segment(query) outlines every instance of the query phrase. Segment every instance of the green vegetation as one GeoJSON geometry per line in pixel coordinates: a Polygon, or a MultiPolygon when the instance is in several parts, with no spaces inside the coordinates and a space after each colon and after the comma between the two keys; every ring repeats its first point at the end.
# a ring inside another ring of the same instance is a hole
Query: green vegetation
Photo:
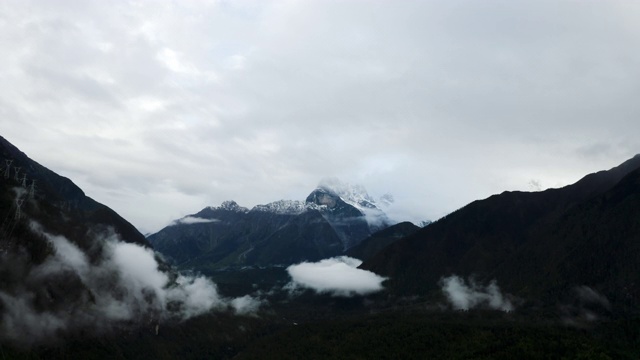
{"type": "Polygon", "coordinates": [[[383,359],[387,358],[416,359],[623,359],[637,359],[640,354],[638,347],[640,322],[636,320],[607,323],[600,323],[589,329],[578,329],[550,323],[501,314],[481,312],[463,313],[394,313],[337,321],[312,323],[295,326],[273,335],[262,338],[239,355],[237,359],[383,359]]]}
{"type": "Polygon", "coordinates": [[[395,311],[374,315],[360,315],[295,324],[278,316],[265,314],[261,317],[240,317],[230,314],[209,315],[177,324],[161,326],[156,336],[153,326],[142,327],[137,330],[95,338],[79,337],[67,343],[25,350],[3,345],[0,349],[5,359],[149,359],[392,359],[637,359],[640,355],[640,319],[623,319],[595,322],[579,327],[566,326],[558,319],[553,321],[491,311],[453,312],[426,311],[395,311]]]}

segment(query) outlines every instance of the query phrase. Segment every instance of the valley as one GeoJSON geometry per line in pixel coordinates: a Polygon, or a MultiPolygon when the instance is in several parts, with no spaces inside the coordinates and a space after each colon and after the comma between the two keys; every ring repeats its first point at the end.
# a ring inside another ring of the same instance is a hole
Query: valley
{"type": "Polygon", "coordinates": [[[408,222],[392,223],[365,190],[318,186],[304,201],[282,200],[248,209],[231,201],[187,215],[146,238],[111,209],[88,198],[78,187],[32,160],[4,139],[0,139],[3,161],[0,209],[4,220],[0,240],[0,330],[0,348],[3,358],[22,359],[89,358],[129,359],[272,358],[485,358],[489,359],[566,357],[571,358],[637,358],[640,354],[640,289],[640,222],[640,155],[614,168],[589,175],[567,187],[537,192],[507,192],[474,202],[422,228],[408,222]],[[28,183],[38,184],[31,195],[28,183]]]}

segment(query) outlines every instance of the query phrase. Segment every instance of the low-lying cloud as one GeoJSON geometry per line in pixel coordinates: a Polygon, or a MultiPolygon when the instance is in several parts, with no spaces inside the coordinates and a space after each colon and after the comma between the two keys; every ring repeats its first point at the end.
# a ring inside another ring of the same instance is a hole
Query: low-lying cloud
{"type": "Polygon", "coordinates": [[[571,300],[567,303],[559,306],[565,324],[579,326],[584,325],[584,322],[596,321],[602,317],[606,317],[610,315],[613,307],[607,297],[588,286],[582,285],[572,289],[573,295],[571,300]]]}
{"type": "Polygon", "coordinates": [[[176,220],[171,225],[185,224],[187,225],[192,224],[207,223],[218,222],[221,220],[215,219],[207,219],[198,217],[190,216],[186,216],[186,217],[176,220]]]}
{"type": "Polygon", "coordinates": [[[263,301],[252,296],[248,295],[243,295],[245,296],[235,298],[235,299],[231,300],[230,304],[236,314],[243,315],[248,315],[255,314],[263,303],[263,301]]]}
{"type": "Polygon", "coordinates": [[[358,295],[365,295],[377,292],[383,289],[382,283],[386,278],[380,276],[372,272],[356,268],[363,262],[360,260],[344,256],[341,256],[322,260],[318,262],[304,262],[299,264],[288,266],[287,271],[292,279],[288,286],[289,290],[298,288],[311,289],[318,293],[327,293],[336,296],[348,297],[358,295]]]}
{"type": "Polygon", "coordinates": [[[231,310],[238,314],[254,314],[263,303],[259,300],[247,295],[236,299],[223,298],[218,292],[216,284],[203,276],[191,276],[161,271],[153,250],[135,244],[122,242],[113,234],[94,240],[101,246],[97,256],[86,253],[65,237],[48,234],[38,224],[32,223],[32,230],[44,236],[53,249],[53,254],[38,266],[23,266],[24,280],[13,288],[0,291],[0,337],[29,344],[51,339],[68,331],[90,329],[99,333],[128,323],[157,323],[169,320],[183,320],[215,310],[231,310]]]}
{"type": "Polygon", "coordinates": [[[508,311],[512,311],[514,307],[509,299],[502,294],[495,280],[490,282],[489,286],[482,286],[471,280],[467,282],[459,276],[453,275],[449,277],[441,279],[442,290],[454,309],[459,310],[467,310],[478,307],[486,307],[497,310],[508,311]]]}

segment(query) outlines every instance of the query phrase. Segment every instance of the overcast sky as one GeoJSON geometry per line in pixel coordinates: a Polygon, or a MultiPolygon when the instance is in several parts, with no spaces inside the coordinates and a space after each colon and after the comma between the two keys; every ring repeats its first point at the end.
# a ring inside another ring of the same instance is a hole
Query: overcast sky
{"type": "Polygon", "coordinates": [[[390,212],[398,219],[435,219],[474,200],[507,190],[533,190],[566,185],[593,171],[610,168],[640,152],[640,3],[629,1],[451,1],[97,1],[6,1],[0,2],[0,134],[43,165],[73,180],[90,196],[116,210],[144,232],[157,231],[172,220],[232,198],[246,208],[281,199],[303,200],[325,176],[364,185],[375,198],[389,192],[397,199],[390,212]]]}

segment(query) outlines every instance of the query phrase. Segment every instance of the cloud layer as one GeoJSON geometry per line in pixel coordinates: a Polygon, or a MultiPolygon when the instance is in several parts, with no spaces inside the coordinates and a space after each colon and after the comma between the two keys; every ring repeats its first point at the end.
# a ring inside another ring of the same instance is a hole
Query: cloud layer
{"type": "Polygon", "coordinates": [[[498,0],[412,1],[165,1],[77,1],[11,0],[0,3],[0,80],[7,85],[0,90],[0,127],[2,135],[40,162],[77,182],[91,197],[114,208],[146,233],[206,206],[233,199],[249,207],[281,199],[304,199],[321,178],[331,176],[367,186],[374,198],[391,191],[396,201],[388,212],[403,220],[435,219],[475,199],[505,190],[555,187],[575,181],[586,173],[611,167],[634,155],[640,147],[636,84],[640,83],[640,4],[622,0],[580,2],[527,0],[515,2],[498,0]]]}
{"type": "Polygon", "coordinates": [[[386,279],[372,272],[356,268],[363,262],[359,260],[344,256],[340,256],[313,263],[307,262],[289,266],[287,270],[292,279],[291,283],[288,286],[289,289],[301,288],[311,289],[318,293],[327,293],[336,296],[342,296],[347,297],[357,295],[365,295],[377,292],[383,289],[382,282],[386,279]]]}
{"type": "Polygon", "coordinates": [[[172,225],[181,224],[191,224],[206,223],[217,222],[220,220],[214,219],[208,219],[191,216],[186,216],[176,221],[172,222],[172,225]]]}
{"type": "Polygon", "coordinates": [[[461,310],[468,310],[478,307],[485,307],[496,310],[511,311],[515,308],[509,299],[502,294],[496,282],[492,281],[488,286],[482,286],[469,279],[468,283],[458,276],[454,275],[449,277],[441,279],[442,290],[454,309],[461,310]]]}
{"type": "Polygon", "coordinates": [[[90,256],[64,237],[48,234],[33,222],[32,229],[47,238],[55,253],[39,265],[27,268],[23,285],[8,291],[0,291],[1,318],[0,333],[2,337],[20,342],[33,343],[43,340],[49,341],[66,332],[81,330],[99,333],[127,323],[156,323],[169,320],[183,320],[215,310],[231,310],[239,314],[253,314],[263,302],[248,295],[235,299],[228,299],[219,294],[216,285],[207,278],[162,272],[152,250],[133,244],[123,242],[113,235],[95,239],[96,244],[100,247],[99,256],[90,256]],[[42,308],[43,301],[49,305],[42,308]]]}

